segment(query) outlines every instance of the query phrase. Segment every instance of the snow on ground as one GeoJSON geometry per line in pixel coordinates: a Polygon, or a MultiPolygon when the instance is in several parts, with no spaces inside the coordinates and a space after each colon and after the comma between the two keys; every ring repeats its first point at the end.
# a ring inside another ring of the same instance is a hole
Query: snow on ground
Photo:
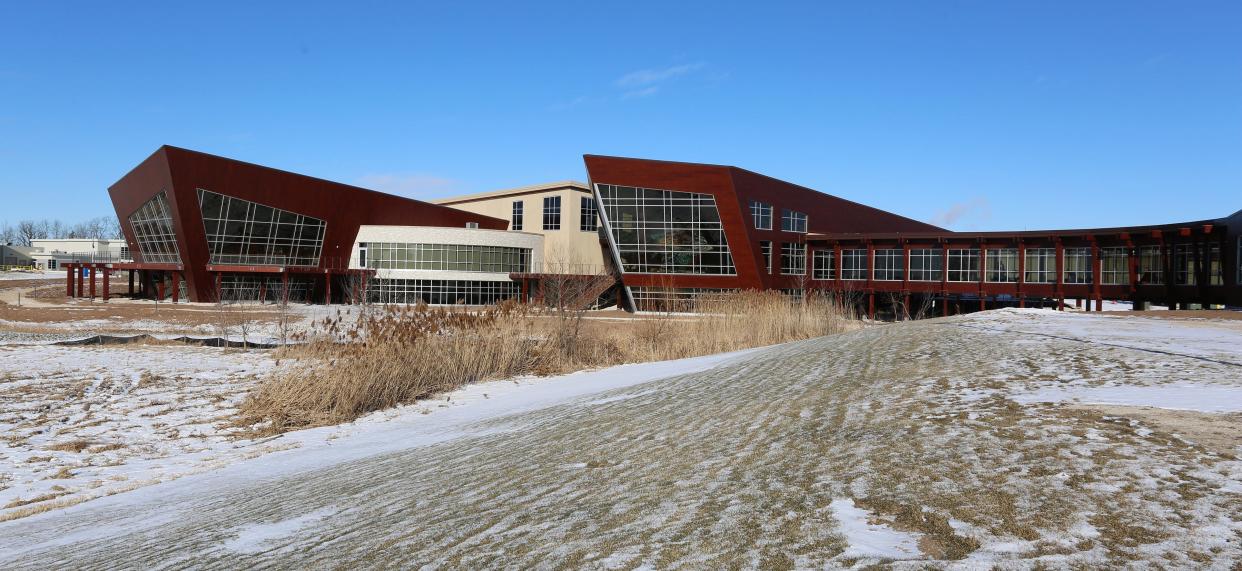
{"type": "Polygon", "coordinates": [[[1191,321],[1006,310],[892,325],[737,354],[622,367],[559,377],[485,383],[345,425],[294,432],[267,443],[289,448],[198,474],[0,525],[0,566],[21,568],[167,565],[221,568],[268,566],[447,567],[833,568],[886,564],[897,568],[1102,567],[1150,566],[1227,569],[1242,556],[1242,465],[1236,453],[1203,447],[1192,434],[1122,410],[1094,411],[1088,401],[1131,395],[1145,403],[1170,405],[1173,394],[1203,409],[1208,397],[1183,393],[1242,388],[1242,322],[1191,321]],[[1052,390],[1080,398],[1072,406],[1052,390]]]}
{"type": "Polygon", "coordinates": [[[37,279],[45,279],[49,280],[58,279],[64,279],[66,275],[64,271],[5,271],[0,273],[0,281],[30,280],[37,279]]]}
{"type": "Polygon", "coordinates": [[[274,363],[265,353],[182,346],[73,347],[42,345],[28,346],[0,345],[0,464],[0,520],[49,505],[66,505],[209,469],[288,446],[236,438],[237,429],[229,425],[236,406],[261,375],[273,369],[274,363]]]}
{"type": "Polygon", "coordinates": [[[923,556],[918,547],[919,536],[913,533],[895,530],[889,525],[878,522],[875,514],[857,507],[852,499],[841,498],[832,501],[831,508],[848,545],[844,552],[838,556],[843,559],[875,558],[900,560],[917,559],[923,556]]]}
{"type": "Polygon", "coordinates": [[[1043,402],[1066,402],[1071,401],[1086,404],[1095,404],[1151,407],[1175,410],[1185,410],[1211,413],[1242,412],[1242,386],[1217,386],[1198,384],[1181,383],[1161,386],[1118,386],[1058,388],[1046,388],[1030,393],[1012,395],[1012,399],[1020,403],[1043,402]]]}

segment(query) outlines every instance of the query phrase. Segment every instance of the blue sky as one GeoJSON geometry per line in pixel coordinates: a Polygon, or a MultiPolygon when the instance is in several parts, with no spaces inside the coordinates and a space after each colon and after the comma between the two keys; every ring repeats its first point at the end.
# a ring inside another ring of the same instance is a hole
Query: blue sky
{"type": "Polygon", "coordinates": [[[583,153],[731,164],[958,230],[1063,228],[1153,223],[1218,217],[1242,208],[1242,2],[837,2],[717,2],[533,3],[9,2],[0,13],[0,220],[55,217],[71,221],[112,213],[105,188],[162,144],[176,145],[320,177],[425,198],[584,177],[583,153]]]}

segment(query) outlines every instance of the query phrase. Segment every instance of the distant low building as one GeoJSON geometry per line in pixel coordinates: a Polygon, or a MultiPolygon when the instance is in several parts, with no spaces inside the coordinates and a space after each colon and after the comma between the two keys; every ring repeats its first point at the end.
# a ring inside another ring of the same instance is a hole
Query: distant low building
{"type": "Polygon", "coordinates": [[[0,245],[0,267],[29,267],[34,265],[34,260],[30,255],[33,248],[9,245],[0,245]]]}
{"type": "Polygon", "coordinates": [[[124,239],[38,239],[32,240],[29,255],[37,269],[55,270],[67,263],[81,262],[90,263],[108,263],[133,261],[129,248],[124,239]]]}

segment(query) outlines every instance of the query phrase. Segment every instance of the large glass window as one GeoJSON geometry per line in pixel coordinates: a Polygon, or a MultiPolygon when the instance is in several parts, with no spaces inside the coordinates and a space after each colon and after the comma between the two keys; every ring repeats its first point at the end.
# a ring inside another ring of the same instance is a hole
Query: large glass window
{"type": "Polygon", "coordinates": [[[205,190],[197,189],[209,251],[210,264],[221,264],[295,266],[318,266],[326,225],[322,220],[205,190]]]}
{"type": "Polygon", "coordinates": [[[523,201],[512,201],[511,230],[518,231],[523,230],[524,216],[524,206],[523,201]]]}
{"type": "Polygon", "coordinates": [[[1163,263],[1160,246],[1142,246],[1139,250],[1139,269],[1140,283],[1146,285],[1160,285],[1164,283],[1164,272],[1163,263]]]}
{"type": "Polygon", "coordinates": [[[1079,247],[1077,248],[1064,248],[1063,253],[1064,263],[1063,284],[1092,284],[1092,261],[1090,248],[1079,247]]]}
{"type": "Polygon", "coordinates": [[[835,279],[835,256],[833,250],[813,250],[813,259],[812,278],[816,280],[831,280],[835,279]]]}
{"type": "Polygon", "coordinates": [[[910,281],[941,281],[943,268],[943,250],[938,248],[932,249],[911,249],[910,254],[910,281]]]}
{"type": "Polygon", "coordinates": [[[979,282],[980,249],[948,249],[948,268],[947,279],[951,282],[979,282]]]}
{"type": "Polygon", "coordinates": [[[643,273],[698,274],[733,275],[735,269],[714,198],[708,194],[671,191],[598,184],[597,189],[603,202],[602,215],[606,217],[624,272],[643,273]]]}
{"type": "Polygon", "coordinates": [[[1197,285],[1197,280],[1196,263],[1193,246],[1189,244],[1179,244],[1174,246],[1173,253],[1173,260],[1175,285],[1197,285]]]}
{"type": "Polygon", "coordinates": [[[718,302],[730,294],[739,291],[735,289],[709,288],[684,288],[635,286],[630,288],[630,292],[637,309],[641,311],[658,311],[681,312],[693,311],[703,305],[710,309],[712,302],[718,302]]]}
{"type": "Polygon", "coordinates": [[[1018,281],[1018,250],[1014,248],[995,248],[986,250],[986,265],[985,278],[987,282],[1000,283],[1013,283],[1018,281]]]}
{"type": "Polygon", "coordinates": [[[597,228],[597,209],[594,199],[589,197],[581,197],[580,206],[580,231],[594,232],[597,228]]]}
{"type": "Polygon", "coordinates": [[[772,205],[756,201],[751,201],[750,205],[754,227],[757,229],[768,230],[772,229],[772,223],[773,209],[772,205]]]}
{"type": "Polygon", "coordinates": [[[773,249],[771,241],[760,241],[761,250],[763,257],[766,270],[771,275],[772,269],[773,249]]]}
{"type": "Polygon", "coordinates": [[[807,214],[787,209],[782,209],[782,230],[788,232],[807,233],[807,214]]]}
{"type": "Polygon", "coordinates": [[[165,192],[161,191],[129,216],[128,220],[134,233],[143,262],[148,263],[181,264],[171,214],[165,192]]]}
{"type": "Polygon", "coordinates": [[[1056,283],[1056,248],[1027,248],[1025,252],[1025,272],[1024,283],[1045,284],[1056,283]]]}
{"type": "Polygon", "coordinates": [[[421,302],[431,305],[465,304],[470,305],[489,305],[520,296],[520,284],[510,281],[427,280],[419,279],[371,279],[367,285],[368,298],[376,303],[416,304],[421,302]]]}
{"type": "Polygon", "coordinates": [[[368,246],[368,267],[375,269],[435,270],[502,273],[529,272],[531,252],[529,248],[475,245],[371,242],[368,246]]]}
{"type": "Polygon", "coordinates": [[[1109,247],[1100,249],[1101,263],[1101,283],[1105,285],[1129,285],[1129,259],[1128,250],[1123,247],[1109,247]]]}
{"type": "Polygon", "coordinates": [[[1206,246],[1207,253],[1208,285],[1215,286],[1219,286],[1224,285],[1224,274],[1222,264],[1221,249],[1219,244],[1210,244],[1206,246]]]}
{"type": "Polygon", "coordinates": [[[806,247],[804,244],[792,243],[782,243],[781,260],[781,273],[784,275],[805,275],[806,271],[806,247]]]}
{"type": "Polygon", "coordinates": [[[842,266],[841,271],[843,280],[866,280],[868,272],[868,253],[866,249],[850,249],[842,251],[842,266]]]}
{"type": "Polygon", "coordinates": [[[543,198],[543,213],[542,230],[559,230],[561,222],[561,196],[551,196],[543,198]]]}
{"type": "Polygon", "coordinates": [[[900,281],[904,279],[904,269],[903,250],[899,249],[878,249],[874,251],[875,260],[874,263],[874,279],[882,281],[900,281]]]}

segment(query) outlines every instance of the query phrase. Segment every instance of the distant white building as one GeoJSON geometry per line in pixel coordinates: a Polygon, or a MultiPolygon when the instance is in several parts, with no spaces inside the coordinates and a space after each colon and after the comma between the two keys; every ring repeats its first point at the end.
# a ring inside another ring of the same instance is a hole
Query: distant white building
{"type": "Polygon", "coordinates": [[[91,262],[96,263],[133,261],[128,246],[124,239],[91,239],[35,239],[31,241],[31,250],[29,254],[37,268],[47,270],[59,269],[64,263],[79,262],[91,262]]]}
{"type": "Polygon", "coordinates": [[[30,256],[32,248],[26,247],[7,245],[0,245],[0,267],[27,267],[32,266],[34,262],[30,256]]]}

